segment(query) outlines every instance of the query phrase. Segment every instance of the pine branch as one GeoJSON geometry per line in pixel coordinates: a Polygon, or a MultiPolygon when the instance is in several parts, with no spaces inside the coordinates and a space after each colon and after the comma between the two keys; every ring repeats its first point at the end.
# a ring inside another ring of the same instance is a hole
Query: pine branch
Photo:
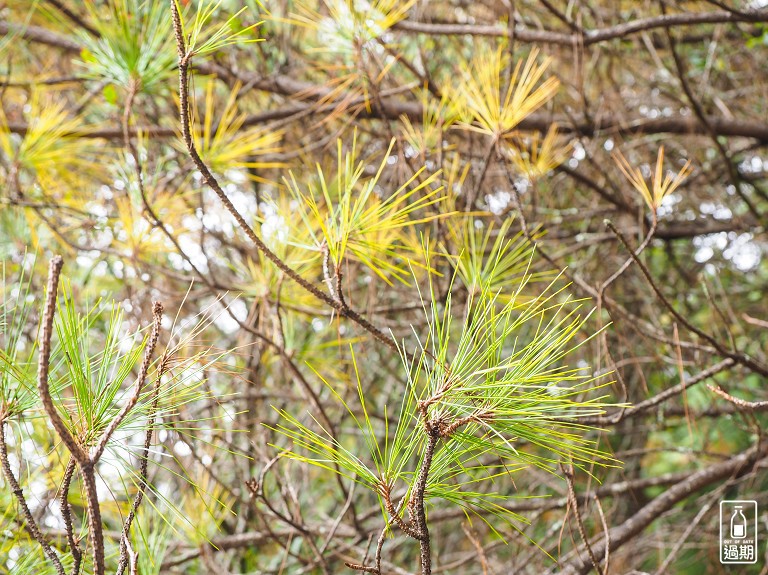
{"type": "Polygon", "coordinates": [[[69,491],[76,466],[75,458],[71,456],[67,465],[59,496],[61,510],[64,521],[67,538],[73,558],[74,562],[71,573],[71,575],[78,575],[82,559],[82,550],[74,535],[74,528],[72,518],[72,509],[68,499],[69,491]]]}
{"type": "Polygon", "coordinates": [[[129,552],[131,527],[145,494],[148,478],[149,451],[155,426],[156,416],[160,395],[160,387],[168,366],[169,357],[167,348],[160,361],[155,382],[154,395],[146,428],[144,443],[139,456],[139,481],[138,490],[134,498],[130,511],[124,522],[120,542],[120,557],[117,571],[117,575],[122,575],[129,564],[132,556],[129,552]]]}
{"type": "Polygon", "coordinates": [[[89,528],[92,550],[94,575],[105,575],[105,565],[103,529],[96,483],[94,465],[87,452],[80,446],[67,428],[53,402],[50,392],[48,380],[50,366],[51,340],[57,297],[59,280],[63,263],[61,256],[56,256],[50,260],[46,299],[41,330],[38,375],[38,390],[44,410],[60,438],[77,462],[80,469],[88,507],[89,528]]]}
{"type": "Polygon", "coordinates": [[[99,461],[111,437],[125,418],[138,402],[141,393],[144,387],[153,354],[158,342],[163,312],[163,305],[159,302],[154,302],[153,307],[153,321],[152,328],[147,345],[144,351],[144,355],[134,387],[133,393],[127,402],[115,418],[111,422],[107,429],[102,436],[96,449],[90,458],[94,465],[99,461]]]}
{"type": "Polygon", "coordinates": [[[187,52],[182,29],[181,17],[175,0],[171,0],[171,10],[179,57],[179,102],[182,137],[190,157],[206,183],[214,192],[242,230],[262,254],[291,279],[314,296],[336,310],[340,315],[349,319],[356,323],[393,351],[398,352],[398,348],[394,341],[357,312],[348,307],[340,300],[336,300],[302,277],[275,254],[254,231],[234,205],[200,156],[194,143],[190,129],[188,72],[193,53],[187,52]]]}
{"type": "Polygon", "coordinates": [[[3,474],[20,506],[25,520],[24,526],[28,532],[40,545],[45,553],[55,566],[58,575],[66,575],[63,566],[58,556],[48,543],[40,531],[38,526],[25,499],[22,489],[11,469],[8,458],[8,452],[5,434],[5,419],[0,417],[0,464],[3,474]]]}

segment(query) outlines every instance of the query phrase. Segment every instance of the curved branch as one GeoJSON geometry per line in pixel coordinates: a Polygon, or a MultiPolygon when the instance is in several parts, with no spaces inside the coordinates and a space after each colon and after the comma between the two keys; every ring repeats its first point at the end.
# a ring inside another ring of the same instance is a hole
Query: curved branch
{"type": "MultiPolygon", "coordinates": [[[[672,486],[663,493],[652,500],[631,517],[608,532],[613,551],[617,549],[645,529],[663,513],[670,509],[678,502],[703,488],[727,477],[743,475],[752,470],[758,462],[766,457],[766,447],[755,446],[749,450],[724,462],[709,466],[691,475],[688,479],[672,486]]],[[[590,558],[582,554],[583,546],[576,551],[576,556],[561,567],[560,575],[586,575],[593,567],[590,558]]],[[[600,537],[592,546],[595,555],[600,557],[605,551],[605,539],[600,537]]]]}
{"type": "Polygon", "coordinates": [[[336,310],[340,315],[349,319],[356,323],[394,351],[398,353],[398,348],[393,340],[357,312],[333,298],[301,276],[274,253],[253,230],[228,197],[197,151],[190,129],[188,74],[192,54],[187,52],[182,30],[181,18],[174,0],[170,1],[179,58],[179,101],[182,137],[190,157],[206,183],[215,193],[241,229],[253,243],[259,251],[279,269],[300,286],[320,300],[336,310]]]}
{"type": "Polygon", "coordinates": [[[53,562],[58,575],[66,575],[63,566],[58,556],[48,543],[43,535],[40,531],[23,494],[22,489],[11,469],[8,459],[7,446],[5,436],[5,419],[0,419],[0,467],[5,478],[20,506],[25,519],[24,526],[29,533],[41,546],[46,556],[53,562]]]}
{"type": "Polygon", "coordinates": [[[95,477],[94,464],[89,457],[87,452],[79,445],[66,426],[53,402],[48,381],[50,365],[51,341],[59,281],[63,264],[63,258],[57,255],[50,260],[46,299],[40,337],[38,373],[38,392],[45,412],[59,436],[76,461],[80,469],[88,507],[89,529],[92,547],[94,575],[104,575],[105,565],[103,531],[95,477]]]}
{"type": "MultiPolygon", "coordinates": [[[[571,46],[582,44],[586,46],[624,37],[652,29],[694,25],[743,22],[768,22],[768,10],[757,10],[750,12],[736,13],[724,10],[699,13],[682,13],[643,18],[608,27],[583,31],[583,33],[562,33],[545,30],[536,30],[521,26],[514,27],[514,37],[516,41],[571,46]]],[[[485,25],[438,23],[434,24],[409,20],[402,20],[393,27],[403,31],[433,35],[467,35],[476,36],[507,37],[511,35],[509,28],[492,25],[485,25]]]]}

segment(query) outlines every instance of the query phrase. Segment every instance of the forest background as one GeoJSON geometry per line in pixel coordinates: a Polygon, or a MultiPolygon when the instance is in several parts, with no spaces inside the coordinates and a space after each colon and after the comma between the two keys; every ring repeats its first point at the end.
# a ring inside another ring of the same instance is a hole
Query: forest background
{"type": "Polygon", "coordinates": [[[757,500],[759,529],[768,534],[765,425],[768,335],[766,214],[768,206],[768,8],[759,1],[464,0],[84,0],[0,1],[0,257],[3,261],[0,330],[0,574],[177,573],[767,573],[766,545],[760,541],[755,565],[721,566],[719,502],[724,499],[757,500]]]}

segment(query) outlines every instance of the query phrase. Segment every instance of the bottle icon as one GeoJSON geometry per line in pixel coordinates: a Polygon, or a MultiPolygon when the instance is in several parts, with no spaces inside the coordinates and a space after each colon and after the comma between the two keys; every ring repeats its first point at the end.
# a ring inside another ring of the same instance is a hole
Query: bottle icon
{"type": "Polygon", "coordinates": [[[740,539],[747,537],[747,522],[746,518],[741,510],[742,506],[735,506],[735,510],[731,517],[731,531],[730,529],[731,538],[740,539]]]}

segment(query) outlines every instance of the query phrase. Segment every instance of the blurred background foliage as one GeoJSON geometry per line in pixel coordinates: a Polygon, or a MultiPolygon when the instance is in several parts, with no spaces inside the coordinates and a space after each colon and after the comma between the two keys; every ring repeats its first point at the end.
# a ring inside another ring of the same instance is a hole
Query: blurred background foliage
{"type": "MultiPolygon", "coordinates": [[[[606,387],[577,395],[577,401],[635,404],[669,394],[636,411],[613,407],[585,422],[583,436],[595,447],[574,477],[575,511],[563,468],[534,465],[547,450],[522,441],[523,465],[474,486],[478,499],[496,497],[511,519],[502,521],[487,506],[467,515],[447,496],[428,505],[435,570],[444,573],[558,572],[570,566],[585,534],[595,544],[676,484],[761,445],[764,415],[717,396],[707,383],[745,401],[766,401],[768,335],[766,214],[768,210],[768,10],[763,1],[691,2],[384,0],[179,0],[193,57],[190,87],[193,141],[232,202],[269,248],[303,278],[355,309],[410,353],[432,345],[431,307],[454,314],[452,347],[460,340],[462,322],[484,292],[511,318],[542,299],[555,280],[553,307],[581,297],[584,322],[567,360],[559,363],[606,387]],[[627,240],[676,314],[662,302],[607,221],[627,240]]],[[[412,391],[407,360],[296,284],[248,240],[192,164],[180,135],[177,56],[168,2],[157,0],[11,1],[0,2],[0,257],[2,261],[2,412],[10,462],[40,527],[70,569],[57,497],[68,459],[34,400],[37,331],[48,258],[62,253],[68,285],[59,326],[94,365],[117,360],[121,378],[101,373],[100,408],[112,414],[130,386],[154,299],[166,306],[161,344],[174,352],[149,457],[151,486],[132,532],[141,573],[339,573],[371,556],[383,524],[378,494],[345,477],[308,465],[294,435],[276,432],[289,414],[296,429],[319,432],[318,422],[352,455],[368,458],[367,432],[382,441],[412,391]],[[11,409],[13,392],[30,391],[11,409]]],[[[685,493],[628,540],[614,543],[605,572],[719,573],[717,501],[754,498],[768,510],[768,481],[763,462],[685,493]]],[[[143,437],[140,408],[98,468],[109,566],[118,561],[119,530],[135,490],[136,447],[143,437]]],[[[0,483],[0,574],[55,573],[26,531],[7,483],[0,483]]],[[[384,572],[417,573],[419,545],[394,531],[384,546],[384,572]]],[[[72,364],[51,381],[72,411],[72,425],[99,414],[77,402],[76,375],[90,369],[72,364]]],[[[77,476],[70,491],[76,533],[86,542],[85,504],[77,476]]],[[[758,563],[738,572],[765,573],[764,542],[758,563]]],[[[512,335],[528,342],[538,333],[534,325],[512,335]]],[[[483,460],[487,470],[506,463],[502,456],[483,460]]],[[[93,569],[85,553],[82,573],[93,569]]]]}

